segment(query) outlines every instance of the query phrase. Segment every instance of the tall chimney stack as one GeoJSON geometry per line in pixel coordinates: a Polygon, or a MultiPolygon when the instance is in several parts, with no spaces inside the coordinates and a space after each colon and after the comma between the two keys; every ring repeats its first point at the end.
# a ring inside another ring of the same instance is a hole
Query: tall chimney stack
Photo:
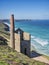
{"type": "Polygon", "coordinates": [[[10,47],[14,49],[15,49],[15,40],[14,29],[14,15],[11,15],[10,20],[10,47]]]}

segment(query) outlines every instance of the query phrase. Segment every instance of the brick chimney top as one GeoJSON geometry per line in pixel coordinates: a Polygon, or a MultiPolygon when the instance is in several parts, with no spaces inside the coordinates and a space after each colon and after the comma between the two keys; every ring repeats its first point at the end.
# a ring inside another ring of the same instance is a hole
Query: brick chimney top
{"type": "Polygon", "coordinates": [[[14,14],[10,15],[13,16],[14,16],[14,14]]]}

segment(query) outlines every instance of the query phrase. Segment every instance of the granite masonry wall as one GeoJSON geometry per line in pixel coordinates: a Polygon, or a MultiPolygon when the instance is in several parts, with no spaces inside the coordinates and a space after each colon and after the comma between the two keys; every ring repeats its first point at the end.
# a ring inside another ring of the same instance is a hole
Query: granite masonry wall
{"type": "Polygon", "coordinates": [[[30,42],[30,34],[25,32],[23,32],[23,40],[19,39],[22,38],[20,34],[15,33],[15,50],[18,52],[20,52],[26,55],[30,56],[30,52],[31,54],[30,50],[31,52],[30,45],[31,47],[30,42]]]}

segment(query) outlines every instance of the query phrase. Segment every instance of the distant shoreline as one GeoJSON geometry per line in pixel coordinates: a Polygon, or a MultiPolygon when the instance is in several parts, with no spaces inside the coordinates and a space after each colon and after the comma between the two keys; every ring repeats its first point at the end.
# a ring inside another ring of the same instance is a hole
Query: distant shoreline
{"type": "MultiPolygon", "coordinates": [[[[44,19],[46,20],[42,19],[44,20],[40,19],[16,19],[14,20],[18,22],[25,21],[29,21],[27,22],[32,21],[41,21],[39,20],[44,21],[49,21],[49,19],[44,19]]],[[[10,20],[8,19],[0,19],[0,22],[8,22],[10,20]]]]}

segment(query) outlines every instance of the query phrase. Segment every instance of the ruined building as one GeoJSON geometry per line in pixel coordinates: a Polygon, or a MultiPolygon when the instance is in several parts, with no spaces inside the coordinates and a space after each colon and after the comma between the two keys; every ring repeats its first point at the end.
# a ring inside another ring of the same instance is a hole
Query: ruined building
{"type": "Polygon", "coordinates": [[[12,15],[10,21],[10,47],[11,47],[17,51],[18,52],[20,52],[24,54],[29,56],[30,58],[30,52],[31,54],[30,50],[31,51],[30,45],[31,47],[30,42],[31,35],[30,34],[25,32],[19,28],[14,32],[14,15],[12,15]]]}

